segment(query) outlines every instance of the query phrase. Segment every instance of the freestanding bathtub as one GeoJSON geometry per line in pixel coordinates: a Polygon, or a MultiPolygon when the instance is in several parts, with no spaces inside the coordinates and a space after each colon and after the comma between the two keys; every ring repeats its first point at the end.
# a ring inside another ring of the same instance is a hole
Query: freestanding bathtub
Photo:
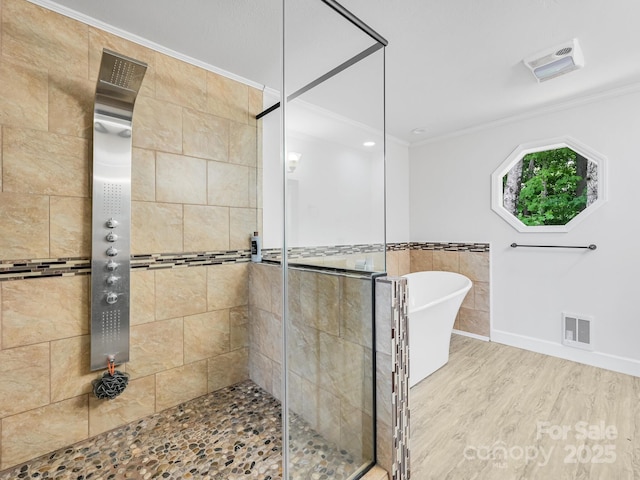
{"type": "Polygon", "coordinates": [[[454,272],[434,271],[423,271],[404,275],[408,282],[409,350],[409,370],[410,374],[409,383],[411,387],[446,364],[449,358],[449,345],[455,319],[463,300],[473,284],[466,276],[454,272]]]}

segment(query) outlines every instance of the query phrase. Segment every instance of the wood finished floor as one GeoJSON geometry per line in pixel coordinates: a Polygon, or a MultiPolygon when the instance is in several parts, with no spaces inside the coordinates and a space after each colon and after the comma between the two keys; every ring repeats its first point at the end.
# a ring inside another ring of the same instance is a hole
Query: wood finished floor
{"type": "Polygon", "coordinates": [[[485,342],[453,334],[449,363],[411,389],[411,480],[459,480],[484,479],[562,480],[566,479],[611,480],[640,479],[640,378],[617,373],[494,343],[485,342]],[[585,431],[591,434],[583,439],[585,431]]]}

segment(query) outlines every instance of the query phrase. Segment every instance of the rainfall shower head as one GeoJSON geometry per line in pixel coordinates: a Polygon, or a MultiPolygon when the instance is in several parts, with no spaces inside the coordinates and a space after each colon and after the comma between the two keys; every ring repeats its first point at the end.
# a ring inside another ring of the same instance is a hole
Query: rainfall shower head
{"type": "Polygon", "coordinates": [[[135,101],[143,80],[147,67],[148,66],[144,63],[107,49],[103,49],[101,62],[96,89],[96,107],[100,106],[109,109],[109,107],[124,110],[128,112],[132,112],[135,101]]]}

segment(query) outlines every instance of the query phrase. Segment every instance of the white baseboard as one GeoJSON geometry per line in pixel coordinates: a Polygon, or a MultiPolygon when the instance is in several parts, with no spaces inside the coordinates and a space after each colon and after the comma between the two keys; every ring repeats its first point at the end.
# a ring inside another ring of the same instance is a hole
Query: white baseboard
{"type": "Polygon", "coordinates": [[[640,361],[632,359],[599,352],[589,351],[565,346],[560,343],[552,342],[539,339],[498,330],[492,329],[491,334],[491,341],[568,360],[625,374],[640,377],[640,361]]]}
{"type": "Polygon", "coordinates": [[[458,329],[453,329],[453,333],[460,335],[465,336],[484,341],[490,341],[490,338],[486,336],[483,336],[464,331],[456,330],[458,329]]]}

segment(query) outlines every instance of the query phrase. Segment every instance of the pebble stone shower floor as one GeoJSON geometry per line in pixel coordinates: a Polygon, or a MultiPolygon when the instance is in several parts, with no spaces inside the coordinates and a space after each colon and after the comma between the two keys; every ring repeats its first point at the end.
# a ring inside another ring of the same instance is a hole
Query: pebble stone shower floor
{"type": "MultiPolygon", "coordinates": [[[[245,381],[145,418],[0,473],[0,480],[29,479],[107,480],[128,479],[181,479],[238,480],[243,479],[282,480],[281,403],[251,381],[245,381]]],[[[292,416],[290,424],[290,458],[295,479],[332,480],[345,480],[360,467],[346,452],[329,443],[297,416],[292,416]]]]}

